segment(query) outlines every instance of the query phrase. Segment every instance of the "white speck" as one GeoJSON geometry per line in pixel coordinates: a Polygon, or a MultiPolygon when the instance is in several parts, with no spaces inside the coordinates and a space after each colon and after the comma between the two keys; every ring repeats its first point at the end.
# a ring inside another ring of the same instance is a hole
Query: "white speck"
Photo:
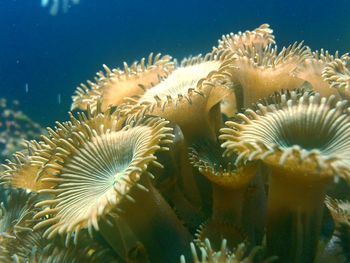
{"type": "Polygon", "coordinates": [[[25,93],[28,93],[29,91],[29,87],[28,83],[25,83],[25,93]]]}

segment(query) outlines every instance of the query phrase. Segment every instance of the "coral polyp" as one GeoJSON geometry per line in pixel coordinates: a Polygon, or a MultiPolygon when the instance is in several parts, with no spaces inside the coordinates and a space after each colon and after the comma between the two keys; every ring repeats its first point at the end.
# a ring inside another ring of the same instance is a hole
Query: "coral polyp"
{"type": "MultiPolygon", "coordinates": [[[[132,64],[123,63],[123,67],[112,69],[105,65],[92,81],[80,85],[72,97],[73,101],[68,121],[60,122],[45,132],[35,125],[29,129],[14,133],[12,138],[25,138],[25,145],[10,156],[4,154],[0,177],[0,243],[0,262],[57,262],[186,263],[292,262],[296,263],[349,262],[350,233],[349,200],[338,200],[349,195],[350,169],[350,120],[349,87],[350,71],[348,55],[331,54],[326,50],[313,51],[302,41],[277,50],[273,31],[267,23],[253,30],[223,35],[216,46],[205,55],[191,56],[179,63],[169,55],[152,54],[132,64]]],[[[4,105],[0,121],[0,142],[6,142],[12,128],[32,123],[27,119],[14,118],[4,105]]],[[[47,7],[51,4],[51,14],[57,14],[60,3],[65,7],[80,1],[47,1],[41,3],[47,7]]]]}
{"type": "Polygon", "coordinates": [[[349,145],[346,141],[350,136],[350,117],[346,110],[347,101],[336,101],[333,95],[326,99],[317,94],[310,96],[306,94],[297,99],[295,92],[288,101],[283,94],[280,104],[266,106],[260,105],[258,112],[247,110],[245,115],[241,114],[237,116],[242,122],[226,122],[227,128],[223,128],[220,138],[226,141],[221,145],[226,148],[225,155],[231,155],[233,151],[238,154],[241,161],[247,161],[262,160],[271,171],[269,178],[267,237],[267,247],[278,256],[284,256],[289,259],[284,262],[312,262],[315,256],[321,224],[323,205],[327,185],[331,182],[333,176],[343,176],[348,182],[350,174],[349,145]],[[285,193],[288,196],[281,200],[281,193],[285,193]],[[282,241],[287,247],[279,246],[282,241]]]}

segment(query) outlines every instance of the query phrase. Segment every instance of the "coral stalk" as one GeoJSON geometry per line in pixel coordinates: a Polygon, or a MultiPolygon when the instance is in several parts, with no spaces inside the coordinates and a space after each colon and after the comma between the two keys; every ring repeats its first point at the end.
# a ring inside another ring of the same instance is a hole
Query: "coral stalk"
{"type": "Polygon", "coordinates": [[[313,262],[317,247],[321,224],[326,187],[330,180],[329,178],[318,181],[314,180],[307,183],[298,180],[297,176],[281,174],[281,170],[273,169],[269,182],[268,208],[267,229],[267,247],[269,255],[278,255],[280,259],[279,262],[313,262]]]}
{"type": "Polygon", "coordinates": [[[140,242],[146,250],[149,262],[177,262],[178,255],[187,251],[187,255],[191,255],[187,245],[192,241],[192,237],[186,228],[180,222],[171,208],[160,194],[152,185],[146,175],[140,180],[149,191],[145,191],[137,188],[131,189],[130,194],[135,202],[127,200],[119,207],[123,212],[120,213],[120,218],[115,218],[113,227],[106,225],[101,228],[101,233],[111,245],[120,252],[120,240],[123,240],[126,247],[124,247],[125,254],[129,254],[130,250],[135,248],[140,242]],[[120,229],[120,235],[115,235],[115,230],[122,227],[127,229],[120,229]],[[171,239],[171,245],[169,245],[169,239],[171,239]],[[125,225],[120,226],[124,221],[125,225]]]}

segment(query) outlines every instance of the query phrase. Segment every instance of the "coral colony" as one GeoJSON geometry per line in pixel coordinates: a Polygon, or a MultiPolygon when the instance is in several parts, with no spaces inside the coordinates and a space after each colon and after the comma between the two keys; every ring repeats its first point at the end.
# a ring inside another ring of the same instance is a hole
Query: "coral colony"
{"type": "Polygon", "coordinates": [[[186,58],[180,64],[167,55],[150,55],[130,65],[125,62],[122,68],[110,69],[105,64],[92,81],[80,85],[74,93],[69,122],[58,122],[37,140],[27,140],[26,146],[4,162],[0,180],[3,190],[0,225],[0,262],[149,262],[154,263],[191,262],[230,263],[249,262],[338,263],[350,261],[350,209],[348,184],[350,177],[350,60],[348,55],[330,54],[325,50],[313,51],[301,42],[278,50],[269,25],[264,24],[254,30],[224,35],[208,54],[186,58]]]}

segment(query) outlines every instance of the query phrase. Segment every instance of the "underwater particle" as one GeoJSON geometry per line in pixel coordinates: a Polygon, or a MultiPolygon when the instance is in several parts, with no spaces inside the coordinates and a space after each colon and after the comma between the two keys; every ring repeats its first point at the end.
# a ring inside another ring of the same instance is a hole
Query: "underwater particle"
{"type": "Polygon", "coordinates": [[[225,155],[239,154],[238,160],[245,161],[262,160],[268,167],[271,172],[269,179],[267,231],[267,248],[269,253],[287,260],[283,262],[311,262],[314,258],[319,236],[326,188],[332,181],[334,176],[340,176],[349,182],[350,176],[350,145],[348,139],[350,135],[350,116],[346,109],[347,101],[337,101],[333,95],[328,98],[321,98],[319,94],[311,96],[307,93],[299,98],[292,92],[290,100],[283,95],[279,104],[264,106],[260,104],[258,111],[246,110],[245,114],[238,114],[239,122],[226,122],[227,128],[223,128],[220,138],[225,141],[222,145],[225,149],[225,155]]]}
{"type": "Polygon", "coordinates": [[[44,7],[48,7],[49,9],[50,14],[53,16],[57,15],[61,9],[64,12],[62,13],[66,13],[73,3],[74,5],[79,4],[80,0],[41,0],[41,6],[44,7]]]}
{"type": "Polygon", "coordinates": [[[61,103],[61,93],[58,93],[57,96],[57,101],[60,106],[61,103]]]}

